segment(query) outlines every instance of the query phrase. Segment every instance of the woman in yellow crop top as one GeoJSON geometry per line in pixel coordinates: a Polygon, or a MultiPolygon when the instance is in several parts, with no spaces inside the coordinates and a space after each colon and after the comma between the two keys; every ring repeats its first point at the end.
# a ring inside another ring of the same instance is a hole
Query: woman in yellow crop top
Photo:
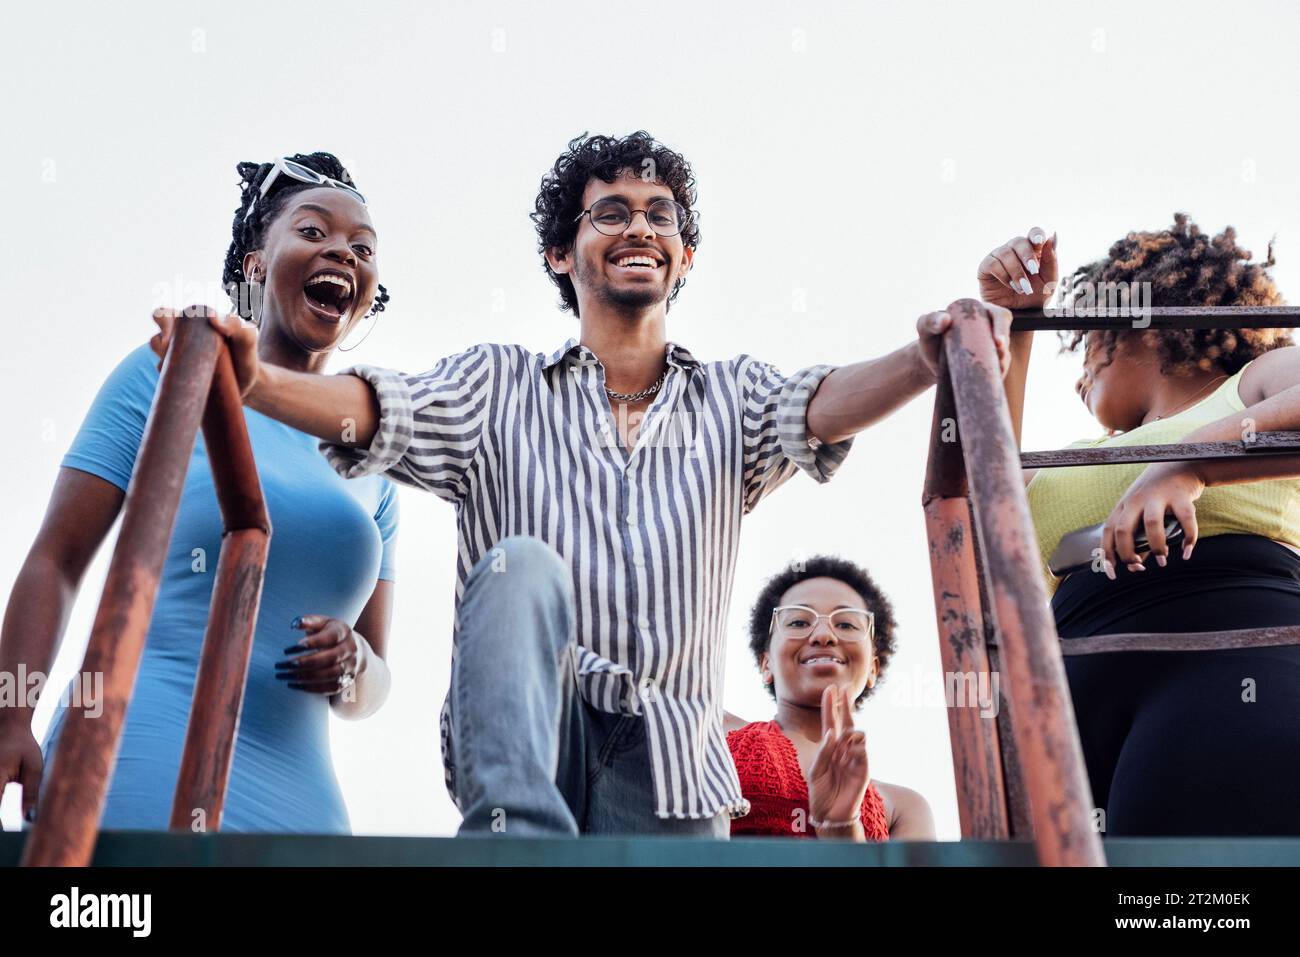
{"type": "MultiPolygon", "coordinates": [[[[1063,640],[1102,634],[1199,632],[1300,625],[1300,462],[1300,456],[1231,462],[1207,461],[1026,470],[1027,494],[1044,560],[1068,531],[1104,522],[1103,560],[1056,581],[1044,565],[1058,630],[1063,640]],[[1177,518],[1186,536],[1170,546],[1162,528],[1167,514],[1177,518]],[[1150,545],[1135,549],[1134,532],[1144,528],[1150,545]]],[[[1066,670],[1099,820],[1108,835],[1271,835],[1300,832],[1300,645],[1225,650],[1114,652],[1065,656],[1066,670]]],[[[1257,432],[1300,429],[1300,355],[1286,330],[1189,330],[1138,328],[1073,333],[1065,348],[1084,347],[1084,368],[1075,390],[1108,435],[1075,446],[1116,446],[1239,440],[1257,432]]],[[[1102,283],[1150,283],[1150,306],[1277,305],[1283,301],[1267,272],[1274,258],[1253,264],[1230,228],[1211,238],[1181,213],[1169,229],[1130,233],[1111,247],[1108,257],[1077,270],[1067,284],[1072,296],[1085,295],[1102,283]]],[[[992,251],[978,270],[982,298],[1009,309],[1042,307],[1057,280],[1056,239],[1035,228],[992,251]]],[[[1007,391],[1018,439],[1032,333],[1014,333],[1007,391]]]]}

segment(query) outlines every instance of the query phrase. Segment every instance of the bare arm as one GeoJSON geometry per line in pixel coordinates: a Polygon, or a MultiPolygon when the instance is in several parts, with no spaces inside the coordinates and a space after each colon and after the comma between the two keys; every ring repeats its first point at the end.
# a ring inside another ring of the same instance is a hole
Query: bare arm
{"type": "MultiPolygon", "coordinates": [[[[917,323],[918,340],[887,355],[836,369],[823,379],[808,407],[807,424],[809,433],[824,443],[842,442],[886,417],[934,384],[937,378],[942,337],[953,321],[947,311],[922,315],[917,323]]],[[[1004,310],[975,304],[985,315],[992,327],[995,346],[1001,372],[1005,375],[1009,362],[1009,314],[1004,310]]]]}
{"type": "Polygon", "coordinates": [[[724,709],[724,733],[739,729],[746,726],[749,722],[742,718],[724,709]]]}
{"type": "Polygon", "coordinates": [[[387,699],[391,685],[391,674],[386,662],[386,649],[394,599],[394,582],[379,580],[353,631],[361,652],[361,661],[353,687],[347,692],[331,696],[330,703],[334,713],[347,720],[359,720],[375,713],[387,699]]]}
{"type": "MultiPolygon", "coordinates": [[[[1020,331],[1011,333],[1011,364],[1004,382],[1007,400],[1017,449],[1022,449],[1022,434],[1023,416],[1028,367],[1031,355],[1034,335],[1033,331],[1020,331]]],[[[1027,470],[1026,485],[1036,470],[1027,470]]]]}
{"type": "Polygon", "coordinates": [[[887,789],[893,806],[889,827],[890,840],[911,840],[934,841],[937,837],[932,811],[926,799],[917,791],[898,785],[887,785],[877,782],[877,789],[887,789]]]}
{"type": "MultiPolygon", "coordinates": [[[[1169,549],[1163,528],[1166,515],[1172,512],[1184,530],[1182,546],[1184,558],[1189,558],[1199,537],[1194,503],[1206,487],[1300,476],[1300,455],[1287,455],[1231,460],[1212,460],[1160,463],[1148,466],[1128,489],[1104,522],[1101,545],[1108,563],[1122,562],[1133,571],[1143,563],[1134,543],[1134,529],[1145,527],[1150,551],[1163,566],[1169,549]]],[[[1183,442],[1240,442],[1254,432],[1300,430],[1300,349],[1286,348],[1260,356],[1243,375],[1238,389],[1247,408],[1201,427],[1184,437],[1183,442]]]]}
{"type": "Polygon", "coordinates": [[[919,344],[914,342],[883,357],[857,363],[834,370],[823,379],[808,407],[807,424],[809,433],[824,443],[835,443],[851,437],[887,416],[933,385],[936,376],[923,360],[919,344]]]}
{"type": "Polygon", "coordinates": [[[296,372],[268,364],[260,364],[261,373],[245,396],[245,402],[251,408],[301,431],[342,446],[366,448],[370,445],[378,428],[380,412],[377,398],[372,388],[365,380],[353,375],[326,375],[296,372]]]}
{"type": "MultiPolygon", "coordinates": [[[[251,408],[301,431],[342,446],[366,448],[370,446],[379,427],[380,411],[378,400],[369,384],[359,377],[350,375],[325,375],[297,372],[261,362],[258,355],[257,327],[235,315],[220,317],[213,310],[191,307],[183,313],[193,315],[205,312],[211,325],[227,338],[235,373],[246,404],[251,408]]],[[[166,354],[181,311],[158,309],[152,315],[161,331],[152,337],[150,345],[160,358],[166,354]]]]}
{"type": "MultiPolygon", "coordinates": [[[[61,468],[43,522],[13,586],[0,631],[0,673],[16,675],[20,668],[47,679],[85,572],[116,519],[125,497],[121,489],[97,476],[71,468],[61,468]]],[[[29,814],[36,806],[42,769],[41,755],[30,728],[39,687],[28,701],[26,688],[21,688],[16,706],[0,708],[0,791],[11,780],[23,784],[23,814],[29,814]]]]}
{"type": "MultiPolygon", "coordinates": [[[[980,264],[977,275],[981,300],[1009,309],[1042,308],[1055,290],[1058,276],[1055,234],[1049,239],[1040,227],[1031,227],[1026,236],[1013,238],[990,252],[980,264]]],[[[1028,368],[1034,335],[1031,330],[1011,333],[1011,362],[1004,383],[1017,449],[1021,448],[1024,404],[1028,368]]],[[[1027,486],[1038,470],[1024,470],[1024,482],[1027,486]]]]}
{"type": "MultiPolygon", "coordinates": [[[[1249,433],[1300,430],[1300,348],[1290,347],[1264,354],[1255,360],[1242,376],[1239,391],[1247,406],[1244,410],[1204,426],[1186,436],[1183,442],[1242,441],[1249,433]]],[[[1300,476],[1300,456],[1262,456],[1258,459],[1236,460],[1205,460],[1187,463],[1208,486],[1213,486],[1300,476]]]]}

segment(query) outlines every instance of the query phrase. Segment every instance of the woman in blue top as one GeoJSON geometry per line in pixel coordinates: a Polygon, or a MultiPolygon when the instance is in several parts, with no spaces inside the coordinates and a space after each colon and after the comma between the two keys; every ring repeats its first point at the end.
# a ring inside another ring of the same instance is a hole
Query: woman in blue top
{"type": "MultiPolygon", "coordinates": [[[[273,530],[242,711],[221,823],[223,830],[348,833],[351,827],[330,760],[327,715],[363,718],[382,705],[390,681],[384,658],[393,597],[393,564],[398,508],[394,487],[382,478],[343,481],[318,452],[316,439],[246,408],[244,414],[273,530]]],[[[362,198],[335,157],[320,152],[262,164],[240,163],[243,194],[222,279],[243,313],[259,321],[261,359],[299,371],[322,372],[334,350],[362,317],[382,310],[388,297],[377,278],[375,233],[362,198]]],[[[112,829],[164,829],[168,826],[223,529],[202,433],[193,451],[105,807],[101,827],[112,829]]],[[[146,344],[123,359],[101,388],[63,464],[41,529],[14,585],[0,637],[0,671],[48,674],[84,572],[121,509],[159,378],[157,357],[146,344]]],[[[31,732],[33,701],[0,709],[0,791],[10,780],[22,783],[24,816],[33,817],[44,761],[53,760],[65,712],[57,714],[42,752],[31,732]]]]}

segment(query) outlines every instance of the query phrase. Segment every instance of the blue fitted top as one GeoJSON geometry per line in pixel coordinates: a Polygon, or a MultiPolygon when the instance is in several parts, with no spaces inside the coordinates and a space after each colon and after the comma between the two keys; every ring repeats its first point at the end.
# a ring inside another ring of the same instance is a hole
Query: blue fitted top
{"type": "MultiPolygon", "coordinates": [[[[392,581],[399,506],[393,485],[379,476],[345,482],[328,464],[313,437],[246,408],[245,418],[273,530],[241,717],[221,823],[222,831],[349,833],[350,823],[329,756],[328,696],[291,689],[275,678],[274,665],[304,633],[289,626],[296,615],[321,614],[355,624],[380,579],[392,581]]],[[[128,709],[101,826],[110,829],[163,829],[167,828],[221,544],[222,523],[201,430],[191,458],[132,700],[128,709]]],[[[147,344],[127,355],[103,385],[61,465],[93,474],[125,490],[128,486],[158,381],[157,360],[147,344]]],[[[65,713],[60,707],[44,746],[47,764],[53,756],[65,713]]]]}

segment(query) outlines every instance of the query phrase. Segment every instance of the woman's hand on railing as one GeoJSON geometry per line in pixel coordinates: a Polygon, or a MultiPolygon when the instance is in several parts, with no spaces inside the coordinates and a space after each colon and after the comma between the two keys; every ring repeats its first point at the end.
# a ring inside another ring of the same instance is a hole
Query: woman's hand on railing
{"type": "Polygon", "coordinates": [[[809,773],[809,795],[810,817],[820,835],[854,837],[861,831],[860,821],[861,809],[870,780],[868,761],[864,734],[853,726],[851,718],[852,704],[849,689],[831,686],[824,689],[821,703],[823,735],[820,748],[809,773]]]}
{"type": "Polygon", "coordinates": [[[299,656],[276,662],[276,678],[287,681],[290,688],[319,694],[334,695],[342,693],[352,686],[357,678],[366,668],[367,659],[363,649],[365,642],[350,626],[341,620],[320,615],[306,615],[296,618],[292,626],[306,631],[307,635],[296,644],[285,649],[285,654],[299,656]]]}
{"type": "Polygon", "coordinates": [[[1010,309],[1041,309],[1056,289],[1058,278],[1058,266],[1056,252],[1056,235],[1048,238],[1044,230],[1033,226],[1026,236],[1015,237],[993,250],[980,263],[978,273],[980,297],[986,302],[1010,309]]]}
{"type": "Polygon", "coordinates": [[[151,314],[160,331],[151,338],[150,343],[152,349],[161,359],[165,356],[174,332],[176,320],[180,317],[206,317],[211,325],[226,338],[241,396],[245,399],[261,379],[261,367],[258,355],[258,334],[256,326],[234,314],[222,316],[209,307],[190,306],[183,310],[157,309],[151,314]]]}
{"type": "Polygon", "coordinates": [[[43,754],[30,728],[30,712],[15,710],[12,717],[0,718],[0,794],[10,782],[22,785],[22,809],[25,820],[34,820],[43,772],[43,754]]]}

